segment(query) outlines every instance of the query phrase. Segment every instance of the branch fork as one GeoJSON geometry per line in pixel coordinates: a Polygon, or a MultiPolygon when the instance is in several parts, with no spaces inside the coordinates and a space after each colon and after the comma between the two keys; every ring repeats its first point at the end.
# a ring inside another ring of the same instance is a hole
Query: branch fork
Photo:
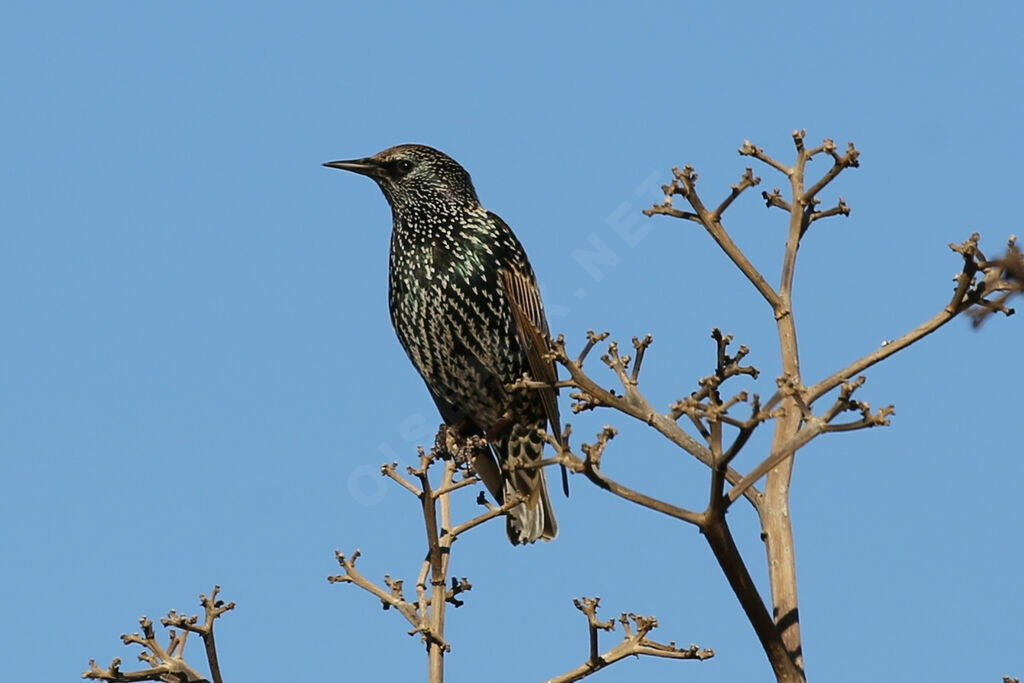
{"type": "Polygon", "coordinates": [[[198,615],[189,616],[170,610],[168,616],[160,620],[165,627],[172,627],[168,633],[168,646],[162,645],[156,635],[153,622],[144,616],[139,619],[141,633],[123,634],[121,639],[125,645],[138,644],[144,648],[137,658],[150,665],[148,669],[132,671],[122,671],[120,658],[114,658],[109,666],[105,669],[96,664],[95,660],[90,660],[89,669],[82,674],[83,678],[119,683],[139,681],[209,682],[188,663],[183,656],[188,633],[197,633],[203,638],[213,683],[222,683],[213,633],[214,621],[235,607],[235,602],[225,603],[217,598],[221,587],[215,586],[209,597],[201,595],[199,600],[205,611],[202,624],[198,615]]]}
{"type": "Polygon", "coordinates": [[[662,643],[649,639],[647,635],[658,626],[657,619],[624,612],[619,617],[604,621],[598,619],[597,614],[600,598],[581,597],[573,600],[573,605],[587,617],[589,641],[589,655],[584,663],[572,670],[554,678],[548,679],[547,683],[569,683],[581,680],[614,663],[628,657],[641,655],[665,658],[701,661],[713,657],[715,653],[710,649],[703,649],[695,645],[685,648],[678,648],[674,642],[662,643]],[[617,622],[622,626],[624,637],[618,644],[605,652],[599,654],[598,631],[613,631],[617,622]]]}

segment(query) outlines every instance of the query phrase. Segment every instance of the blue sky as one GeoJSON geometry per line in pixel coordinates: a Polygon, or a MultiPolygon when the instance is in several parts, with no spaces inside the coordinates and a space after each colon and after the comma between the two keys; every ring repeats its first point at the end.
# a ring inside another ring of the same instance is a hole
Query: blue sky
{"type": "MultiPolygon", "coordinates": [[[[363,156],[401,142],[424,142],[449,152],[471,172],[483,202],[516,228],[539,276],[553,326],[579,347],[588,328],[608,329],[621,340],[653,332],[643,389],[661,407],[688,393],[713,365],[712,326],[734,334],[764,374],[752,389],[770,395],[779,367],[770,312],[700,230],[676,220],[638,218],[674,165],[693,164],[706,197],[722,196],[750,162],[735,153],[745,138],[788,160],[792,129],[859,145],[862,163],[825,195],[845,197],[854,214],[817,225],[803,243],[795,293],[805,378],[813,382],[928,318],[948,300],[959,259],[945,246],[980,231],[989,254],[1017,231],[1023,10],[1014,2],[861,4],[667,3],[419,7],[380,3],[357,9],[341,3],[7,3],[0,29],[3,122],[0,377],[0,580],[7,664],[21,681],[76,680],[89,659],[135,658],[116,636],[171,608],[195,611],[197,595],[219,582],[239,607],[219,624],[220,657],[228,680],[414,680],[422,675],[422,652],[402,620],[350,586],[328,586],[335,549],[363,549],[362,570],[412,579],[423,551],[414,500],[373,474],[383,460],[409,461],[439,421],[428,396],[392,335],[385,305],[390,211],[372,182],[319,167],[325,160],[363,156]],[[588,271],[571,254],[605,244],[615,261],[588,271]]],[[[1021,318],[1013,317],[974,331],[961,320],[870,372],[861,399],[898,408],[892,427],[821,439],[799,455],[793,495],[806,661],[811,681],[989,681],[1024,672],[1024,531],[1017,484],[1024,476],[1020,434],[1021,318]]],[[[571,499],[555,498],[562,535],[552,544],[512,549],[497,522],[459,541],[452,570],[475,586],[450,621],[449,680],[536,681],[574,667],[586,653],[586,630],[570,599],[599,594],[607,610],[658,615],[658,638],[714,648],[719,655],[705,662],[625,661],[592,680],[767,681],[770,669],[700,535],[574,481],[571,499]]],[[[706,473],[641,427],[609,413],[572,417],[577,435],[593,434],[607,421],[622,429],[606,456],[608,472],[635,486],[695,507],[705,499],[706,473]]],[[[776,279],[785,223],[750,194],[727,216],[734,239],[776,279]]],[[[763,555],[751,511],[737,507],[731,516],[741,547],[763,586],[763,555]]],[[[766,169],[756,169],[767,189],[782,183],[766,169]]],[[[750,467],[765,438],[737,465],[750,467]]]]}

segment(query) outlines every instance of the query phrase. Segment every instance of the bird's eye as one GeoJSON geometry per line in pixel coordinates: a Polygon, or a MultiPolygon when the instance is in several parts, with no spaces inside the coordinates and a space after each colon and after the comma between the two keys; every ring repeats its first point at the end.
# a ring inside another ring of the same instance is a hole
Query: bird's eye
{"type": "Polygon", "coordinates": [[[407,175],[413,168],[414,164],[411,160],[405,159],[398,159],[389,164],[392,175],[397,178],[407,175]]]}

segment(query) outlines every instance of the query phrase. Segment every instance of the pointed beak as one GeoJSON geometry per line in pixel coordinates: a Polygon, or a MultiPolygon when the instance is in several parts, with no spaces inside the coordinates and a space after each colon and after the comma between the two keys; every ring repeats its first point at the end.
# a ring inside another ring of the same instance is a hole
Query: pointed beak
{"type": "Polygon", "coordinates": [[[353,172],[373,178],[379,177],[382,170],[379,164],[371,158],[362,158],[364,159],[345,160],[325,162],[322,165],[326,167],[339,169],[353,172]]]}

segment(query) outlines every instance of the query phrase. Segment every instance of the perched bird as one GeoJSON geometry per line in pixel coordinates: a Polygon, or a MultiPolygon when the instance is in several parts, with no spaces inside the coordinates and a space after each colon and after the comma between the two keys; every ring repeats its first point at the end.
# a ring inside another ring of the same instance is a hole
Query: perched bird
{"type": "Polygon", "coordinates": [[[513,545],[555,538],[557,531],[543,468],[510,469],[511,464],[526,464],[542,460],[544,441],[540,433],[549,421],[556,436],[560,429],[555,389],[510,392],[506,387],[526,375],[551,384],[557,379],[553,362],[544,360],[549,332],[536,280],[522,245],[504,220],[481,206],[468,172],[452,158],[428,146],[408,144],[392,147],[367,158],[328,162],[323,165],[371,177],[378,185],[392,208],[393,224],[390,253],[389,302],[391,320],[404,349],[422,377],[446,425],[465,436],[484,435],[492,449],[474,458],[474,468],[500,504],[517,494],[524,501],[507,513],[507,534],[513,545]]]}

